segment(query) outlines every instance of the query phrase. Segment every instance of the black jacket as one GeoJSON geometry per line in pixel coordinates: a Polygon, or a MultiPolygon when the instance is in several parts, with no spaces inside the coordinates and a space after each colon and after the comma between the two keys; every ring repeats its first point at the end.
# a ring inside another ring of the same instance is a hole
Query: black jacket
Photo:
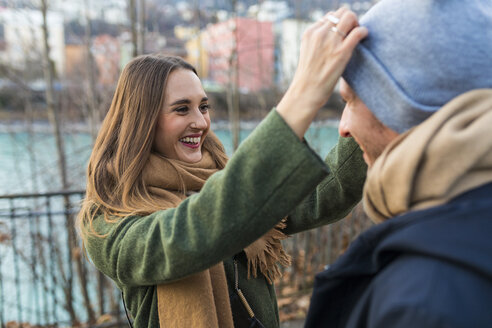
{"type": "Polygon", "coordinates": [[[355,240],[347,252],[327,270],[317,275],[310,307],[305,327],[492,327],[492,184],[488,184],[461,195],[444,205],[420,211],[411,212],[387,221],[370,229],[355,240]]]}

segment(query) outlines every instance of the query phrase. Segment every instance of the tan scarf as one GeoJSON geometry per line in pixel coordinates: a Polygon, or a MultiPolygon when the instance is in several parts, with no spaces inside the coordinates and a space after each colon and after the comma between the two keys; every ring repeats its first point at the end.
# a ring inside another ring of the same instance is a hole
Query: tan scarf
{"type": "MultiPolygon", "coordinates": [[[[233,328],[233,322],[226,278],[222,262],[204,271],[197,273],[172,283],[157,286],[159,322],[161,327],[233,328]]],[[[194,165],[174,160],[164,159],[152,153],[144,171],[144,181],[152,195],[166,204],[173,204],[168,207],[175,207],[187,197],[181,192],[183,185],[188,193],[198,192],[210,175],[218,171],[216,165],[209,152],[203,150],[203,159],[194,165]]],[[[244,249],[248,260],[248,279],[252,274],[255,278],[258,270],[271,282],[281,274],[276,264],[289,265],[290,259],[283,249],[281,243],[287,236],[279,230],[285,227],[285,223],[280,222],[276,227],[268,232],[262,237],[244,249]]]]}
{"type": "Polygon", "coordinates": [[[457,195],[492,181],[492,89],[483,89],[468,92],[452,100],[420,125],[401,135],[389,145],[368,172],[363,199],[365,209],[370,218],[377,223],[409,211],[426,208],[446,203],[457,195]]]}

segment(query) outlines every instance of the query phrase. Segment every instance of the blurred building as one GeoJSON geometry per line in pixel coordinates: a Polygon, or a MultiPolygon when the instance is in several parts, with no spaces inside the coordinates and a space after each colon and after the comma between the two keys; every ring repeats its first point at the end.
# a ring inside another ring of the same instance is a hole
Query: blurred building
{"type": "Polygon", "coordinates": [[[288,86],[293,77],[298,64],[301,40],[303,34],[306,29],[312,22],[294,19],[286,19],[280,25],[279,37],[278,35],[279,43],[279,47],[278,47],[280,67],[279,77],[278,82],[284,87],[288,86]]]}
{"type": "Polygon", "coordinates": [[[153,51],[155,52],[159,52],[168,55],[178,56],[184,58],[185,58],[187,54],[186,51],[185,46],[185,42],[173,36],[166,36],[165,39],[165,44],[158,50],[160,51],[153,51]]]}
{"type": "Polygon", "coordinates": [[[266,0],[268,1],[263,1],[249,7],[247,12],[249,17],[258,19],[260,21],[268,21],[275,22],[280,21],[287,18],[292,15],[292,11],[287,2],[283,1],[274,1],[266,0]]]}
{"type": "Polygon", "coordinates": [[[174,33],[175,37],[184,41],[187,41],[197,36],[197,35],[200,31],[194,26],[188,26],[178,25],[174,27],[174,33]]]}
{"type": "Polygon", "coordinates": [[[128,4],[128,0],[106,0],[102,1],[94,0],[74,1],[57,0],[50,0],[49,3],[51,9],[62,12],[66,21],[77,20],[85,23],[87,17],[94,20],[102,20],[110,24],[128,24],[129,20],[127,10],[128,4]]]}
{"type": "Polygon", "coordinates": [[[263,22],[253,19],[239,17],[208,26],[203,36],[203,42],[209,57],[209,71],[208,78],[213,82],[226,86],[233,82],[235,66],[237,69],[237,79],[239,89],[243,92],[252,92],[271,87],[273,82],[274,62],[274,40],[273,27],[271,22],[263,22]]]}
{"type": "MultiPolygon", "coordinates": [[[[37,10],[20,9],[0,8],[0,23],[2,26],[3,35],[0,36],[4,43],[4,47],[0,51],[0,62],[7,64],[16,69],[25,69],[32,65],[36,67],[42,67],[43,41],[44,39],[42,29],[43,20],[41,11],[37,10]]],[[[64,74],[65,64],[65,50],[63,18],[61,14],[56,12],[47,12],[48,38],[48,43],[50,47],[50,58],[55,64],[56,73],[60,76],[64,74]]]]}
{"type": "Polygon", "coordinates": [[[84,78],[86,74],[86,48],[84,44],[80,43],[72,43],[66,45],[65,50],[65,77],[70,80],[74,80],[84,78]]]}
{"type": "Polygon", "coordinates": [[[107,3],[106,7],[101,8],[101,19],[108,23],[113,24],[124,25],[129,24],[128,6],[127,1],[114,1],[109,3],[106,1],[101,1],[101,3],[107,3]]]}
{"type": "Polygon", "coordinates": [[[204,32],[200,32],[198,35],[192,38],[186,42],[185,46],[187,54],[188,55],[184,58],[195,67],[200,78],[205,78],[209,76],[209,63],[210,59],[208,54],[204,46],[204,42],[203,41],[206,37],[204,32]]]}
{"type": "MultiPolygon", "coordinates": [[[[119,40],[109,35],[104,34],[93,38],[91,44],[91,53],[93,57],[94,72],[95,81],[98,86],[112,86],[116,84],[120,73],[120,60],[121,52],[119,40]]],[[[87,53],[87,48],[85,44],[81,43],[67,44],[65,50],[66,61],[65,76],[67,80],[76,81],[87,80],[89,73],[87,53]]]]}
{"type": "Polygon", "coordinates": [[[204,39],[206,39],[206,31],[202,31],[195,27],[179,26],[175,26],[174,33],[177,38],[185,42],[185,47],[186,53],[185,60],[194,66],[200,78],[206,78],[209,73],[209,59],[208,54],[204,45],[204,39]]]}
{"type": "Polygon", "coordinates": [[[119,40],[109,35],[105,34],[106,35],[100,35],[94,38],[92,44],[92,52],[97,70],[97,84],[103,86],[111,86],[116,84],[120,73],[120,45],[119,40]]]}

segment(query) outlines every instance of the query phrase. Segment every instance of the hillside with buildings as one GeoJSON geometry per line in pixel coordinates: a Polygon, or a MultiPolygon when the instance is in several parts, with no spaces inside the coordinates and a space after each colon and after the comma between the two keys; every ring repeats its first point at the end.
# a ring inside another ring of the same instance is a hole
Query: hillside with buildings
{"type": "Polygon", "coordinates": [[[47,26],[50,65],[54,67],[54,89],[63,118],[69,120],[84,120],[90,108],[96,108],[99,118],[104,114],[122,68],[133,56],[146,53],[163,53],[184,57],[196,67],[207,91],[211,94],[218,117],[225,119],[233,97],[239,98],[240,111],[245,118],[260,117],[276,103],[292,78],[296,67],[302,33],[309,24],[319,18],[329,9],[344,5],[359,13],[363,13],[375,2],[303,1],[178,1],[148,0],[72,1],[48,0],[45,21],[39,7],[33,1],[0,1],[0,120],[21,119],[28,110],[36,120],[46,116],[43,111],[46,83],[42,70],[47,61],[43,57],[44,38],[43,23],[47,26]]]}

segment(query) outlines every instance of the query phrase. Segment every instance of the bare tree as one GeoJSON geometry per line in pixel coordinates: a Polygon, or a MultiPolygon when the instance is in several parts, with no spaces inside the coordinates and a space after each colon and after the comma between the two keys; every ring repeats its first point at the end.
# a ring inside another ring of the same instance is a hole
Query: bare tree
{"type": "Polygon", "coordinates": [[[128,3],[128,9],[130,21],[131,36],[133,48],[133,57],[139,56],[138,55],[138,45],[137,36],[138,38],[137,29],[137,19],[136,4],[135,0],[129,0],[128,3]]]}
{"type": "Polygon", "coordinates": [[[87,103],[89,108],[88,113],[88,119],[90,131],[93,143],[95,141],[97,134],[97,126],[100,119],[97,108],[97,101],[96,97],[97,93],[95,88],[96,86],[94,60],[91,49],[91,24],[89,14],[89,0],[85,0],[85,15],[86,19],[85,32],[85,37],[84,44],[85,42],[86,56],[85,55],[86,62],[86,70],[87,76],[86,81],[86,85],[87,103]]]}
{"type": "MultiPolygon", "coordinates": [[[[57,150],[59,174],[61,181],[63,191],[67,191],[69,187],[67,176],[66,157],[60,125],[59,109],[55,100],[54,87],[55,72],[53,63],[50,57],[50,51],[47,16],[48,7],[47,0],[41,0],[42,27],[43,45],[43,71],[46,87],[45,98],[46,96],[46,105],[50,122],[52,126],[57,150]]],[[[69,215],[70,201],[67,195],[64,200],[65,208],[67,212],[66,221],[66,230],[68,234],[68,257],[70,264],[72,261],[72,252],[76,247],[76,235],[73,215],[69,215]]],[[[69,270],[66,281],[65,290],[65,307],[70,316],[72,324],[78,323],[78,320],[73,305],[73,277],[72,266],[69,266],[69,270]]]]}
{"type": "Polygon", "coordinates": [[[239,105],[239,93],[238,89],[239,83],[239,73],[238,50],[238,31],[237,4],[237,0],[231,0],[231,4],[234,12],[233,21],[234,21],[233,28],[233,46],[229,58],[229,81],[227,89],[227,101],[230,127],[232,136],[233,150],[237,149],[239,145],[240,122],[239,105]]]}
{"type": "Polygon", "coordinates": [[[55,139],[58,158],[58,167],[62,190],[68,190],[69,184],[67,178],[66,161],[66,157],[63,140],[60,128],[60,123],[59,110],[55,101],[54,84],[55,74],[54,65],[50,57],[50,46],[48,40],[47,6],[47,0],[41,0],[41,11],[43,19],[42,27],[43,43],[43,73],[46,86],[45,96],[46,98],[46,106],[50,122],[52,126],[55,139]]]}
{"type": "Polygon", "coordinates": [[[139,9],[138,13],[139,21],[138,27],[139,25],[138,42],[139,45],[138,50],[139,54],[144,54],[145,52],[145,29],[146,11],[145,0],[138,0],[139,2],[139,9]]]}
{"type": "MultiPolygon", "coordinates": [[[[258,15],[261,9],[262,1],[258,0],[257,3],[259,9],[256,13],[256,31],[257,35],[256,42],[257,40],[256,49],[258,64],[259,68],[258,69],[260,79],[260,83],[263,89],[264,82],[263,75],[264,70],[263,63],[263,55],[262,48],[264,47],[262,35],[262,27],[261,23],[258,19],[258,15]]],[[[258,91],[258,99],[260,106],[260,110],[264,110],[266,107],[266,101],[263,93],[258,91]]]]}
{"type": "Polygon", "coordinates": [[[201,14],[199,6],[199,0],[194,0],[195,11],[196,13],[195,28],[197,35],[196,34],[198,51],[198,56],[196,64],[196,69],[199,74],[203,73],[202,60],[202,46],[201,25],[201,14]]]}
{"type": "Polygon", "coordinates": [[[145,53],[145,25],[146,15],[145,13],[146,9],[145,0],[128,0],[128,11],[130,20],[130,24],[131,36],[133,48],[133,58],[141,54],[145,53]]]}

